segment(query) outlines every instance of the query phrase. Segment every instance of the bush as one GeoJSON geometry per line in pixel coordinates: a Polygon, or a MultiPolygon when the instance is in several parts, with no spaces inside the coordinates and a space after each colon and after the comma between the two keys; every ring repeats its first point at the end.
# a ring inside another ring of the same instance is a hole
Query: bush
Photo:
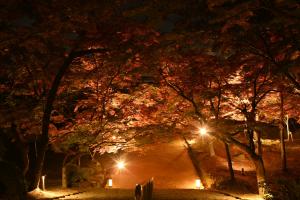
{"type": "Polygon", "coordinates": [[[83,169],[82,169],[76,165],[70,164],[67,168],[67,186],[70,187],[74,187],[79,186],[80,182],[86,180],[86,174],[83,169]]]}
{"type": "Polygon", "coordinates": [[[68,187],[72,187],[85,186],[102,187],[105,180],[105,176],[104,174],[105,172],[100,165],[94,165],[92,164],[88,167],[80,167],[74,164],[69,164],[67,168],[67,179],[68,187]]]}
{"type": "Polygon", "coordinates": [[[274,185],[272,185],[269,194],[269,196],[272,196],[272,198],[266,198],[264,199],[281,200],[293,200],[300,199],[300,179],[296,180],[280,179],[276,181],[274,185]]]}

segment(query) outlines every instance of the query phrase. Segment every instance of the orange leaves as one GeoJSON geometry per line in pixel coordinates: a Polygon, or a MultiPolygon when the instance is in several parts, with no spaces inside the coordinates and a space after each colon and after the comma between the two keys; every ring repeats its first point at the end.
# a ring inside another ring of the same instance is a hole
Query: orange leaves
{"type": "Polygon", "coordinates": [[[295,60],[299,58],[300,56],[300,51],[298,50],[294,52],[293,52],[290,59],[294,61],[295,60]]]}

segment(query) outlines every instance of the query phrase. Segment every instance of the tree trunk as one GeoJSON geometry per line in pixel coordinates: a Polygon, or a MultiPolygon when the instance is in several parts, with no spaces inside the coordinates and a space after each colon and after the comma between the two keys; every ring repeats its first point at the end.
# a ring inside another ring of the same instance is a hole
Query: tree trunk
{"type": "Polygon", "coordinates": [[[81,166],[81,156],[79,154],[78,159],[78,164],[77,162],[79,169],[81,166]]]}
{"type": "Polygon", "coordinates": [[[256,169],[256,173],[258,188],[259,195],[264,195],[266,192],[266,185],[265,170],[262,158],[259,156],[253,154],[252,156],[251,154],[251,158],[255,165],[256,169]]]}
{"type": "Polygon", "coordinates": [[[280,130],[280,142],[281,156],[281,160],[282,166],[281,166],[283,171],[287,171],[286,153],[285,143],[284,132],[284,124],[283,126],[284,120],[284,110],[283,105],[284,107],[284,100],[283,93],[281,90],[280,95],[280,122],[279,126],[280,130]]]}
{"type": "Polygon", "coordinates": [[[281,163],[282,171],[287,171],[286,153],[285,145],[284,130],[281,124],[280,127],[280,140],[281,144],[280,142],[281,156],[281,163]]]}
{"type": "Polygon", "coordinates": [[[262,157],[263,152],[261,140],[261,133],[257,131],[255,131],[255,132],[257,136],[257,141],[258,151],[258,155],[262,157]]]}
{"type": "Polygon", "coordinates": [[[62,168],[62,188],[67,188],[67,168],[68,167],[64,166],[62,168]]]}
{"type": "Polygon", "coordinates": [[[211,141],[213,140],[209,141],[209,149],[210,155],[211,157],[215,156],[214,145],[213,146],[213,141],[211,141]]]}
{"type": "Polygon", "coordinates": [[[247,131],[248,135],[249,146],[252,151],[255,151],[255,145],[253,140],[254,132],[253,130],[249,130],[247,131]]]}
{"type": "Polygon", "coordinates": [[[64,158],[63,160],[62,167],[62,174],[61,179],[62,177],[62,188],[66,188],[68,187],[67,174],[68,159],[71,155],[71,153],[67,153],[64,158]]]}
{"type": "Polygon", "coordinates": [[[206,187],[207,189],[207,182],[205,178],[204,173],[199,164],[199,162],[194,153],[190,145],[187,141],[185,137],[182,138],[184,139],[186,146],[187,144],[188,154],[191,160],[195,170],[202,183],[205,189],[206,187]]]}
{"type": "Polygon", "coordinates": [[[226,153],[227,160],[229,173],[230,173],[230,179],[231,181],[235,181],[234,171],[233,169],[231,156],[229,146],[226,142],[224,142],[226,153]]]}
{"type": "Polygon", "coordinates": [[[48,136],[46,139],[44,136],[40,142],[37,149],[38,153],[38,155],[35,161],[35,164],[32,172],[32,176],[30,178],[29,183],[28,190],[31,191],[37,188],[38,188],[39,183],[41,175],[42,175],[43,164],[44,162],[45,153],[48,147],[48,136]]]}
{"type": "Polygon", "coordinates": [[[249,146],[251,150],[251,151],[255,152],[255,146],[253,138],[254,140],[254,131],[252,127],[252,124],[255,123],[256,120],[255,107],[256,106],[252,105],[252,111],[250,112],[244,111],[245,116],[247,121],[246,120],[247,130],[247,134],[249,146]]]}

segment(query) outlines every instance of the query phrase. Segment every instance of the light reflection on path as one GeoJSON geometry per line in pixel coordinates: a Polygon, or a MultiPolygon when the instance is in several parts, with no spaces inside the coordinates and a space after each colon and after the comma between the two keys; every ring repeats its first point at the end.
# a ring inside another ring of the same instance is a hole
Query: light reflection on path
{"type": "Polygon", "coordinates": [[[178,140],[168,143],[156,144],[154,148],[148,148],[144,155],[138,155],[134,153],[131,153],[126,156],[126,169],[120,171],[112,177],[113,181],[113,188],[133,188],[136,183],[142,183],[148,180],[152,177],[154,178],[155,188],[190,188],[190,189],[195,187],[195,180],[197,177],[192,164],[189,158],[186,150],[182,141],[178,140]]]}

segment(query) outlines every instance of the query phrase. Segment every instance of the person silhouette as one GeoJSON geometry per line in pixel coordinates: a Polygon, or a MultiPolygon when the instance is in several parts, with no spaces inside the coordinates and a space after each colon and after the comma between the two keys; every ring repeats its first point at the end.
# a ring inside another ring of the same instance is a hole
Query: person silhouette
{"type": "Polygon", "coordinates": [[[142,194],[142,188],[140,184],[136,184],[135,189],[135,200],[141,200],[142,194]]]}

